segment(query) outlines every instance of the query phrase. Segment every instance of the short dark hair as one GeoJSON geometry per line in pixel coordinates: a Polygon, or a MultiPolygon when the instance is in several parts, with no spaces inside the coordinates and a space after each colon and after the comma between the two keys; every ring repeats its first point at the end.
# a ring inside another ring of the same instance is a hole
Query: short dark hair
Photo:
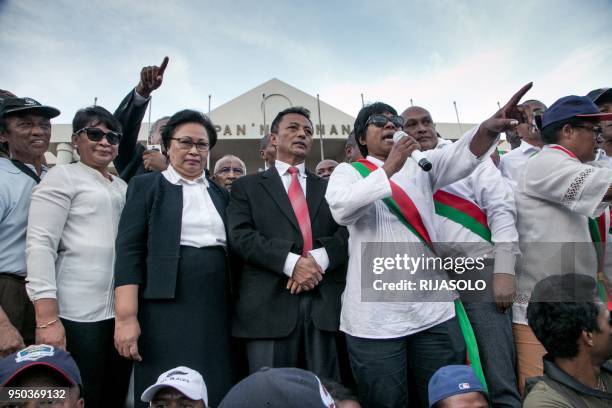
{"type": "Polygon", "coordinates": [[[269,133],[265,135],[260,139],[260,147],[259,145],[260,151],[264,151],[268,146],[270,142],[271,134],[269,133]]]}
{"type": "Polygon", "coordinates": [[[536,337],[542,344],[552,358],[572,358],[577,356],[579,351],[578,340],[583,330],[591,331],[599,331],[597,320],[599,309],[595,303],[596,297],[596,282],[592,277],[579,274],[566,274],[564,275],[554,275],[542,280],[535,285],[527,310],[527,320],[536,337]]]}
{"type": "Polygon", "coordinates": [[[367,146],[358,142],[364,138],[365,138],[367,128],[366,124],[371,115],[389,113],[393,115],[397,115],[397,111],[391,106],[382,102],[376,102],[365,106],[360,110],[355,120],[354,129],[357,145],[364,159],[368,154],[367,146]]]}
{"type": "Polygon", "coordinates": [[[90,106],[77,111],[73,119],[72,124],[73,132],[76,132],[86,127],[91,124],[95,125],[99,124],[103,124],[112,131],[122,132],[122,127],[120,122],[107,110],[101,106],[90,106]]]}
{"type": "Polygon", "coordinates": [[[172,115],[162,130],[162,141],[166,150],[168,150],[171,142],[171,139],[174,133],[179,126],[186,123],[197,123],[202,125],[206,130],[209,140],[210,149],[212,149],[216,143],[217,139],[217,134],[213,124],[208,117],[201,112],[187,109],[186,110],[182,110],[172,115]]]}
{"type": "Polygon", "coordinates": [[[288,114],[298,114],[303,116],[309,120],[312,124],[310,117],[310,111],[304,107],[298,106],[293,106],[295,107],[290,107],[278,113],[272,122],[270,129],[271,133],[277,134],[279,125],[283,117],[288,114]]]}
{"type": "Polygon", "coordinates": [[[565,125],[568,124],[571,126],[578,126],[584,124],[586,120],[579,118],[575,117],[571,117],[566,119],[551,123],[545,127],[541,131],[541,137],[542,141],[546,144],[555,144],[559,142],[560,136],[560,132],[565,125]]]}
{"type": "Polygon", "coordinates": [[[322,383],[331,396],[335,401],[341,401],[350,400],[360,402],[357,396],[353,390],[340,383],[328,378],[320,378],[321,383],[322,383]]]}
{"type": "Polygon", "coordinates": [[[356,131],[352,130],[347,138],[345,146],[345,149],[350,146],[352,147],[357,146],[357,142],[355,136],[355,132],[356,131]]]}

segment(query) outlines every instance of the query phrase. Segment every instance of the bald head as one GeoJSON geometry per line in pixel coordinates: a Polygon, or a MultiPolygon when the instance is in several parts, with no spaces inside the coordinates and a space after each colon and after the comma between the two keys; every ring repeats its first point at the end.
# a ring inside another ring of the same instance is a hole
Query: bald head
{"type": "Polygon", "coordinates": [[[414,106],[404,110],[401,115],[405,121],[403,129],[407,134],[415,138],[420,145],[422,151],[429,150],[435,148],[437,144],[437,135],[434,122],[430,114],[425,108],[414,106]]]}
{"type": "Polygon", "coordinates": [[[325,179],[329,179],[333,171],[338,164],[339,163],[335,161],[330,159],[326,159],[318,163],[316,167],[316,172],[317,176],[318,176],[325,179]]]}

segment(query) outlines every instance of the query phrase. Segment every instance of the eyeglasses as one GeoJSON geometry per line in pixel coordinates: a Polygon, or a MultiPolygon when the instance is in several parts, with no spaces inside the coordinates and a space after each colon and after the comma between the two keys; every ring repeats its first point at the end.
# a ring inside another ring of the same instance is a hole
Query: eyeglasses
{"type": "Polygon", "coordinates": [[[79,130],[74,133],[78,135],[83,132],[86,132],[86,135],[89,140],[95,142],[100,142],[104,138],[106,138],[107,142],[112,145],[116,145],[119,144],[122,138],[122,134],[118,132],[113,131],[105,132],[99,128],[91,127],[87,127],[79,130]]]}
{"type": "Polygon", "coordinates": [[[389,121],[393,124],[395,128],[402,128],[404,124],[404,118],[398,115],[394,115],[389,117],[382,114],[372,114],[366,122],[366,126],[372,124],[376,126],[381,128],[385,126],[389,121]]]}
{"type": "Polygon", "coordinates": [[[593,137],[596,139],[600,138],[602,135],[602,128],[598,126],[594,126],[592,127],[588,125],[581,125],[575,124],[577,125],[572,125],[572,127],[582,128],[588,130],[589,130],[593,133],[593,137]]]}
{"type": "Polygon", "coordinates": [[[228,174],[233,171],[234,173],[239,174],[243,174],[244,172],[242,168],[240,167],[222,167],[216,172],[219,174],[228,174]]]}
{"type": "Polygon", "coordinates": [[[186,137],[184,138],[171,138],[172,140],[176,140],[178,144],[180,149],[185,150],[191,150],[194,145],[196,146],[197,151],[205,151],[209,150],[209,146],[210,146],[208,142],[195,142],[191,139],[186,137]]]}

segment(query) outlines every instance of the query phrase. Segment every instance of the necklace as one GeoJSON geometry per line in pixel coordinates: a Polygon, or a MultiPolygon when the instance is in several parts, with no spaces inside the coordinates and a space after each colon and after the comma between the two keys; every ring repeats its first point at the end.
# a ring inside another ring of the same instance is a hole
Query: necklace
{"type": "Polygon", "coordinates": [[[602,391],[603,392],[607,392],[607,389],[601,375],[600,376],[599,374],[598,379],[597,389],[602,391]]]}

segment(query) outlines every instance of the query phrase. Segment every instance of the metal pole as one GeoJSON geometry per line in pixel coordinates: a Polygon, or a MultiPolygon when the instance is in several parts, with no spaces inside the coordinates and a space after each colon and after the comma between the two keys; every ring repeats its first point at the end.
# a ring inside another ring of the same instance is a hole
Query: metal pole
{"type": "Polygon", "coordinates": [[[412,108],[414,106],[413,101],[412,97],[411,99],[410,97],[410,104],[412,108]]]}
{"type": "Polygon", "coordinates": [[[501,109],[501,106],[499,100],[497,103],[498,109],[501,109]]]}
{"type": "Polygon", "coordinates": [[[319,131],[320,143],[321,161],[324,160],[324,156],[323,137],[323,129],[321,121],[321,116],[320,103],[319,94],[317,94],[317,103],[318,113],[319,131]]]}
{"type": "Polygon", "coordinates": [[[264,131],[264,135],[265,137],[267,133],[266,122],[266,117],[265,102],[266,98],[265,93],[262,93],[263,112],[263,121],[264,131]]]}
{"type": "MultiPolygon", "coordinates": [[[[208,97],[208,117],[210,121],[211,105],[211,94],[209,94],[208,97]]],[[[210,148],[207,153],[207,169],[210,174],[210,148]]]]}
{"type": "Polygon", "coordinates": [[[94,98],[94,102],[93,106],[97,106],[97,99],[99,98],[95,97],[94,98]]]}
{"type": "Polygon", "coordinates": [[[362,108],[365,106],[364,101],[364,97],[362,92],[361,95],[362,108]]]}
{"type": "Polygon", "coordinates": [[[457,121],[458,124],[460,129],[461,135],[463,134],[463,131],[461,123],[459,117],[458,110],[457,106],[456,101],[453,101],[453,103],[456,115],[457,121]]]}

